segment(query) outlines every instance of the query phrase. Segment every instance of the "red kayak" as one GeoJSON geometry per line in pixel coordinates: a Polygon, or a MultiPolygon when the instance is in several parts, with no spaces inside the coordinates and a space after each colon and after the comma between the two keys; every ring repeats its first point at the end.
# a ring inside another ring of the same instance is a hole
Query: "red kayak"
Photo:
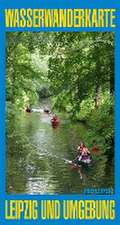
{"type": "Polygon", "coordinates": [[[58,118],[54,118],[54,116],[51,120],[52,127],[55,128],[59,125],[59,121],[58,118]]]}

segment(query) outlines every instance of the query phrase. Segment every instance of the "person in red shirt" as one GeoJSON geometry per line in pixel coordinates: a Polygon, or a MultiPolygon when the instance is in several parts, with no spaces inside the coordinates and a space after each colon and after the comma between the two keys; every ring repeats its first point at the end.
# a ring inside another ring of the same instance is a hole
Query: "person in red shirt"
{"type": "Polygon", "coordinates": [[[54,114],[52,117],[51,122],[53,127],[56,127],[59,123],[58,117],[54,114]]]}
{"type": "Polygon", "coordinates": [[[54,114],[52,117],[52,121],[56,122],[58,119],[56,115],[54,114]]]}

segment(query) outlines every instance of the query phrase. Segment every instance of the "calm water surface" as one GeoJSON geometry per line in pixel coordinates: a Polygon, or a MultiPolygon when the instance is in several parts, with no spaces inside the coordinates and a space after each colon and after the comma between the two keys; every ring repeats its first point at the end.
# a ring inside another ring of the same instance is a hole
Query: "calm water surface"
{"type": "MultiPolygon", "coordinates": [[[[72,160],[75,157],[77,145],[78,145],[81,139],[84,140],[88,147],[91,147],[91,140],[95,137],[92,137],[89,129],[82,124],[78,123],[73,123],[64,116],[66,115],[59,115],[60,119],[61,118],[59,127],[55,129],[52,128],[50,122],[50,116],[46,114],[34,113],[22,113],[16,116],[11,117],[8,123],[7,128],[7,150],[6,154],[7,158],[7,173],[6,171],[7,180],[6,185],[7,193],[36,194],[68,194],[72,193],[74,194],[83,193],[85,188],[113,188],[113,160],[109,160],[105,154],[103,148],[98,155],[93,157],[94,158],[93,163],[90,167],[86,168],[82,167],[80,171],[76,169],[65,163],[64,158],[72,160]],[[80,173],[83,175],[81,180],[80,173]]],[[[100,144],[102,143],[103,139],[102,137],[97,137],[100,144]]]]}

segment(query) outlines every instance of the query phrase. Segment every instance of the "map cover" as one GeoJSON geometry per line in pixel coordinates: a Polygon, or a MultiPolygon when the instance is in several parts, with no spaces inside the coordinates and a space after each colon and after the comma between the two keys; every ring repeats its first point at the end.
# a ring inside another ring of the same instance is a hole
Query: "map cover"
{"type": "Polygon", "coordinates": [[[1,41],[0,56],[0,67],[1,71],[0,82],[0,132],[1,160],[0,199],[0,224],[7,224],[83,224],[119,224],[120,206],[120,149],[120,77],[120,4],[116,1],[87,1],[45,1],[18,0],[14,1],[0,1],[0,37],[1,41]]]}

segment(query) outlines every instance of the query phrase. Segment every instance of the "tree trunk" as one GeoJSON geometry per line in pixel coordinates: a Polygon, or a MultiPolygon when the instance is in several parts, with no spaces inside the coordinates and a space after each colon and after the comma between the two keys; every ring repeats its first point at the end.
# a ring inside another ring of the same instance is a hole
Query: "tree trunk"
{"type": "Polygon", "coordinates": [[[97,80],[95,87],[95,108],[98,108],[100,104],[100,98],[101,88],[97,80]]]}

